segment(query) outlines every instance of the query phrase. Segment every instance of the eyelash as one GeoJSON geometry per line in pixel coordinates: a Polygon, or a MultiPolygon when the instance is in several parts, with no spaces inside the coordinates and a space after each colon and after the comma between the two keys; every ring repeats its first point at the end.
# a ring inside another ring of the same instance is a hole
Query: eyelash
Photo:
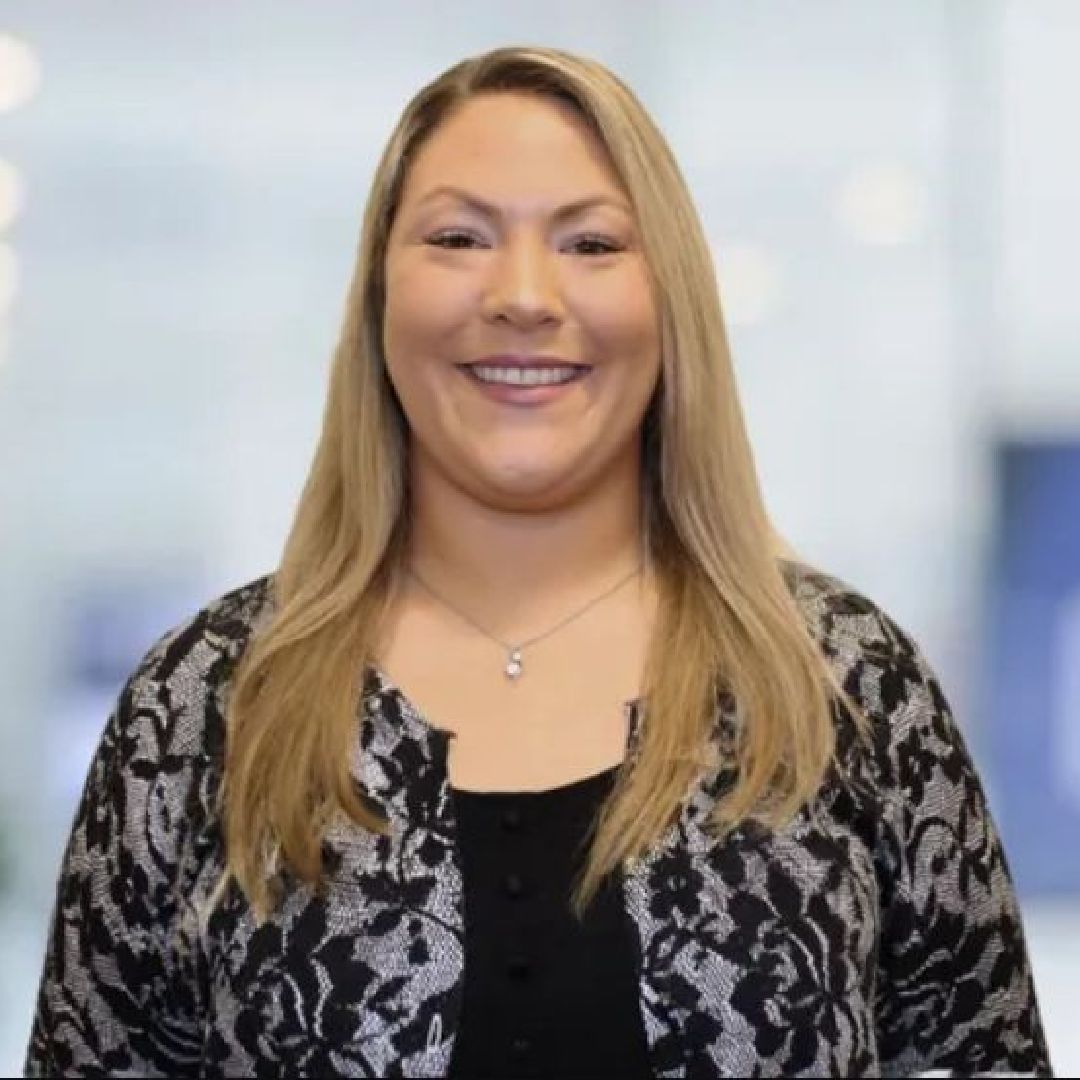
{"type": "MultiPolygon", "coordinates": [[[[442,247],[448,250],[464,250],[464,246],[456,244],[448,245],[441,242],[450,239],[478,240],[475,234],[462,230],[443,230],[427,238],[425,242],[433,246],[442,247]]],[[[575,243],[585,243],[603,246],[603,250],[582,253],[592,256],[612,254],[624,250],[622,246],[602,236],[594,234],[583,234],[575,239],[575,243]]]]}

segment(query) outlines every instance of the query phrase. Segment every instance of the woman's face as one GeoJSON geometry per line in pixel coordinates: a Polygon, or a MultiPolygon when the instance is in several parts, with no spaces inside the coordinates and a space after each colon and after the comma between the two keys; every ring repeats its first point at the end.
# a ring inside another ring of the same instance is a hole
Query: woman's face
{"type": "Polygon", "coordinates": [[[639,428],[660,371],[658,319],[633,212],[599,142],[567,108],[546,97],[499,91],[474,97],[435,130],[413,160],[387,246],[384,343],[388,372],[409,422],[415,468],[429,469],[491,505],[534,509],[579,496],[620,466],[637,470],[639,428]],[[560,388],[491,393],[463,364],[505,356],[590,365],[587,374],[560,388]]]}

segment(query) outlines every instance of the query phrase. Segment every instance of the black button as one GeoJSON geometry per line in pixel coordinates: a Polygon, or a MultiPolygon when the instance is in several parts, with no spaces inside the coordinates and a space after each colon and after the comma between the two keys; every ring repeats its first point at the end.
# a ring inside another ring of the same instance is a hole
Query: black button
{"type": "Polygon", "coordinates": [[[512,898],[517,898],[523,895],[525,891],[525,885],[520,875],[510,872],[504,880],[504,887],[508,896],[512,898]]]}
{"type": "Polygon", "coordinates": [[[511,979],[520,981],[528,978],[531,973],[532,969],[527,959],[523,957],[515,957],[510,960],[507,965],[507,973],[511,979]]]}
{"type": "Polygon", "coordinates": [[[518,1036],[513,1039],[511,1043],[511,1049],[514,1054],[521,1055],[527,1054],[532,1048],[532,1042],[529,1038],[522,1036],[518,1036]]]}
{"type": "Polygon", "coordinates": [[[504,808],[501,819],[502,826],[509,831],[515,831],[519,830],[522,824],[522,817],[520,809],[517,807],[512,806],[504,808]]]}

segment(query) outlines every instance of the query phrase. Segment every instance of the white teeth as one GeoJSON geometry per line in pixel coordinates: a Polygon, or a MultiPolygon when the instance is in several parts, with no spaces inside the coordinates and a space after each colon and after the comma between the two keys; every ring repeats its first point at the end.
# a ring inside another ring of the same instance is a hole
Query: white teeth
{"type": "Polygon", "coordinates": [[[566,382],[575,377],[579,372],[578,368],[566,367],[542,368],[508,368],[481,366],[474,366],[470,369],[481,381],[531,386],[566,382]]]}

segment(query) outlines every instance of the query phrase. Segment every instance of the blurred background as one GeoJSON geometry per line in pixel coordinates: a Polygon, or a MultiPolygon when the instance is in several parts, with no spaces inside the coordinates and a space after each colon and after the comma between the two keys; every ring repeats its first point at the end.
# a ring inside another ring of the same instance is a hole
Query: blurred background
{"type": "Polygon", "coordinates": [[[300,5],[262,0],[224,6],[7,0],[0,15],[0,916],[5,968],[0,991],[0,1074],[20,1071],[59,861],[87,764],[122,681],[155,638],[212,598],[274,567],[312,454],[367,188],[384,140],[411,93],[455,60],[500,44],[549,44],[587,53],[609,65],[634,88],[671,140],[712,242],[742,393],[767,500],[778,526],[802,555],[870,595],[914,634],[937,669],[985,782],[1018,888],[1057,1074],[1080,1074],[1080,1036],[1070,1020],[1080,972],[1080,312],[1076,291],[1080,228],[1080,141],[1067,134],[1080,92],[1080,3],[1064,0],[954,0],[662,3],[621,0],[300,5]]]}

